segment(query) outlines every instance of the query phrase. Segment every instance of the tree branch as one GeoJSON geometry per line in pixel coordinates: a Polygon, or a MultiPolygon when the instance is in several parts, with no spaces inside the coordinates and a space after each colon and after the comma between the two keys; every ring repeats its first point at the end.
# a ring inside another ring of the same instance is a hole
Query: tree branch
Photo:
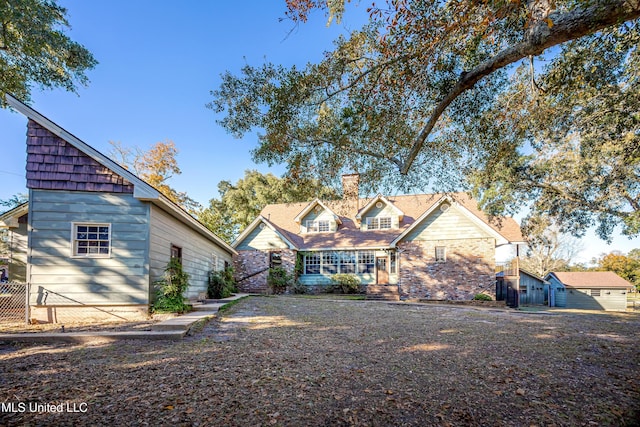
{"type": "Polygon", "coordinates": [[[559,12],[551,13],[548,18],[552,24],[544,20],[531,27],[523,41],[502,51],[467,73],[463,73],[456,84],[438,104],[430,115],[429,119],[416,138],[400,169],[401,174],[406,175],[420,152],[438,120],[448,106],[459,96],[464,92],[474,87],[476,83],[493,72],[530,55],[539,55],[547,48],[594,33],[609,26],[635,19],[640,16],[640,0],[602,0],[593,5],[582,8],[577,8],[568,12],[559,12]]]}

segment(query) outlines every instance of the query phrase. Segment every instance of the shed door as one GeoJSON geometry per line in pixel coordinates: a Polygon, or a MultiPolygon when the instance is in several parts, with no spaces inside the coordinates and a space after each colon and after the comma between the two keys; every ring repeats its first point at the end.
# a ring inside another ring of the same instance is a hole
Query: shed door
{"type": "Polygon", "coordinates": [[[377,284],[389,284],[389,276],[387,264],[387,257],[376,257],[376,273],[377,281],[376,279],[377,284]]]}

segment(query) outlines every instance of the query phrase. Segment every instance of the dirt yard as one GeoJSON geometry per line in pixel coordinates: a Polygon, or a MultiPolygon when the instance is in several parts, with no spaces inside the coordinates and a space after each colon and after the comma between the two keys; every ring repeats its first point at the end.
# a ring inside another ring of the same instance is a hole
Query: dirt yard
{"type": "Polygon", "coordinates": [[[358,301],[333,301],[288,297],[256,297],[243,300],[182,342],[133,341],[84,345],[0,345],[0,425],[52,425],[317,426],[365,425],[369,426],[428,425],[447,426],[637,426],[640,415],[640,314],[520,313],[508,310],[426,305],[405,305],[358,301]]]}

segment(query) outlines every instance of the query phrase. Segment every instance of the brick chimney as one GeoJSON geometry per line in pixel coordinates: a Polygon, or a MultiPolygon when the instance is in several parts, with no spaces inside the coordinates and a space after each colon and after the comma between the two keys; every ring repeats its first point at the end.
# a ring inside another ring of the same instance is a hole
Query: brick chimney
{"type": "Polygon", "coordinates": [[[347,205],[356,211],[359,209],[359,174],[348,174],[342,175],[343,199],[346,205],[347,205]]]}

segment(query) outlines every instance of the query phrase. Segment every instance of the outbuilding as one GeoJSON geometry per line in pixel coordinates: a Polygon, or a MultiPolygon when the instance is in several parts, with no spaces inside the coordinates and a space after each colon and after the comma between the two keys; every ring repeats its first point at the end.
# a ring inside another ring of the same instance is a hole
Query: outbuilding
{"type": "Polygon", "coordinates": [[[194,299],[207,290],[208,272],[230,266],[235,250],[185,211],[143,180],[28,106],[7,95],[7,104],[28,118],[27,135],[27,174],[28,202],[0,216],[1,224],[10,229],[12,245],[9,249],[9,279],[26,283],[27,318],[32,321],[61,322],[71,320],[106,319],[117,320],[146,316],[155,294],[154,282],[162,277],[166,266],[172,258],[178,258],[190,279],[190,287],[184,297],[194,299]]]}
{"type": "Polygon", "coordinates": [[[613,272],[606,272],[551,272],[545,278],[549,283],[547,289],[550,307],[551,306],[590,310],[626,311],[627,305],[627,294],[634,286],[613,272]]]}

